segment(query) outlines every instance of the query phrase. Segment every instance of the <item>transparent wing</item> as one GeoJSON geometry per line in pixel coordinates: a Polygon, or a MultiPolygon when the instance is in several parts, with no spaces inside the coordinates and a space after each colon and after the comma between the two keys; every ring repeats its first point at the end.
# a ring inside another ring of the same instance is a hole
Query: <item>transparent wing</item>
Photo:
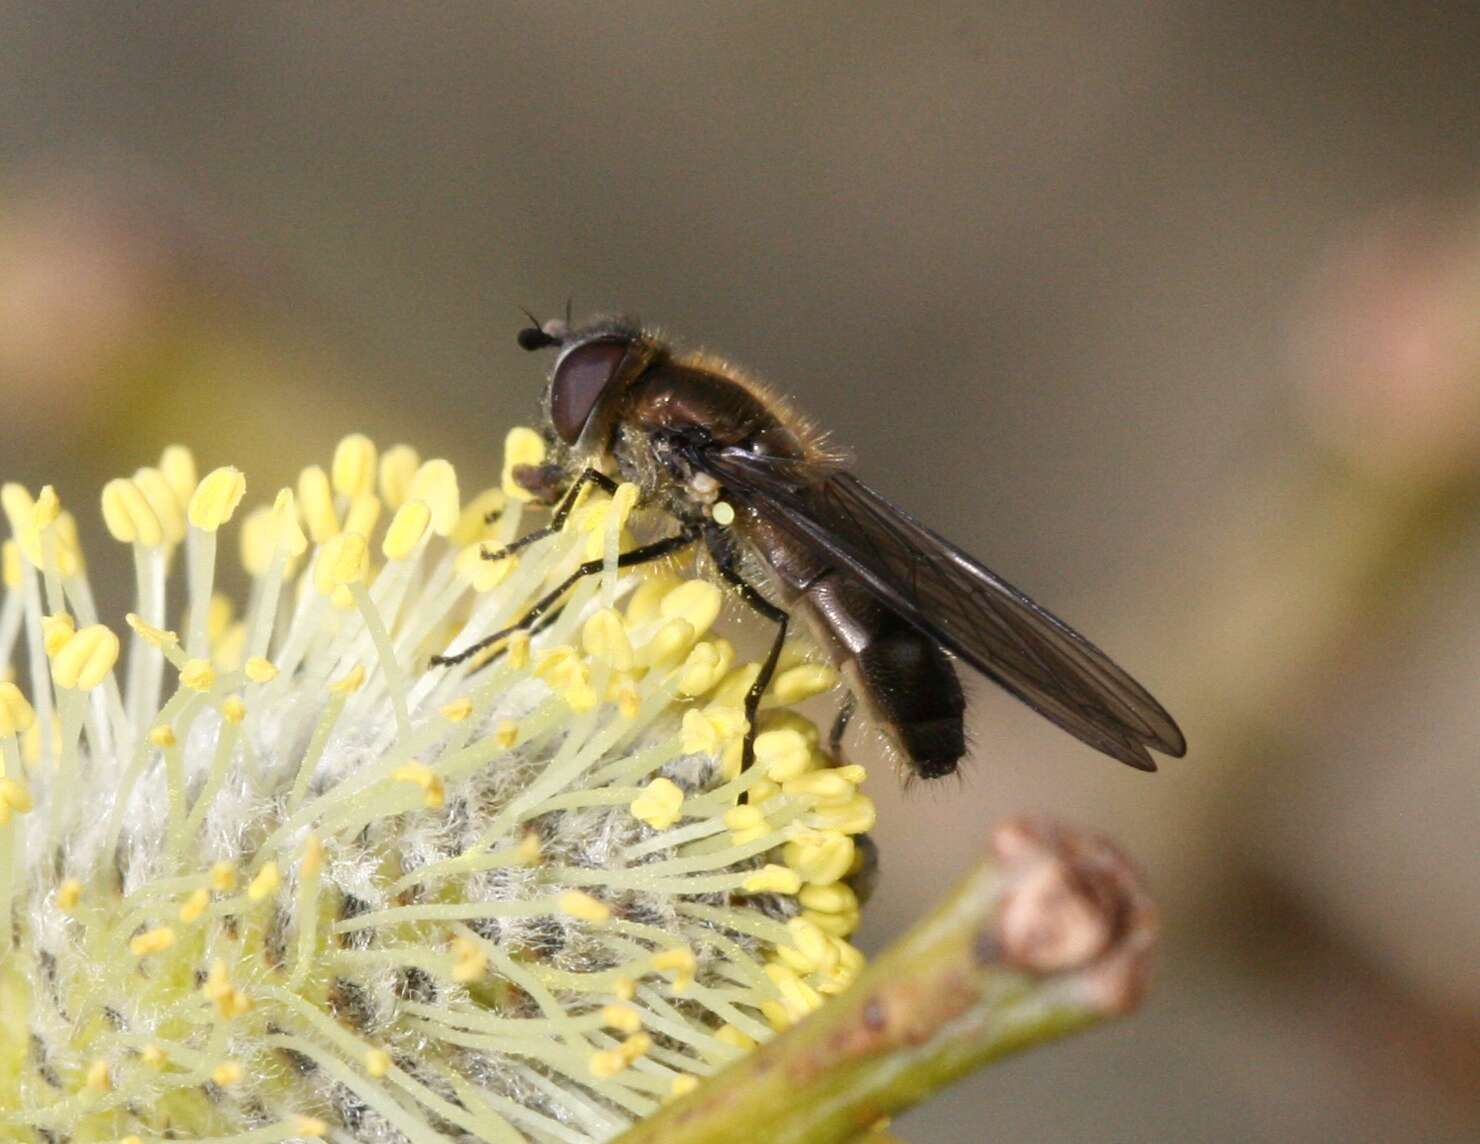
{"type": "Polygon", "coordinates": [[[847,473],[726,448],[699,451],[693,460],[723,484],[729,497],[754,509],[775,526],[869,588],[885,604],[1041,714],[1094,748],[1139,769],[1155,770],[1150,749],[1180,758],[1185,752],[1184,736],[1160,703],[1093,644],[980,563],[847,473]]]}

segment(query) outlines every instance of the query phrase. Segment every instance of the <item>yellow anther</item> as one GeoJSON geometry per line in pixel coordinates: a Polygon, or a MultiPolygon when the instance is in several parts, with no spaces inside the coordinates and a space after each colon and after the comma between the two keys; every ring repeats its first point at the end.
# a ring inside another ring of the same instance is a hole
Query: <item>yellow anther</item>
{"type": "Polygon", "coordinates": [[[0,556],[3,556],[3,580],[5,587],[13,591],[20,588],[22,580],[23,566],[20,547],[14,540],[6,540],[0,548],[0,556]]]}
{"type": "Polygon", "coordinates": [[[210,872],[211,887],[219,893],[228,893],[234,890],[237,884],[237,869],[234,863],[224,860],[214,863],[210,872]]]}
{"type": "Polygon", "coordinates": [[[225,1088],[238,1084],[244,1078],[244,1071],[240,1063],[228,1059],[215,1066],[211,1074],[212,1081],[220,1087],[225,1088]]]}
{"type": "Polygon", "coordinates": [[[633,652],[622,617],[615,609],[607,608],[593,613],[582,627],[582,645],[587,654],[596,659],[603,661],[620,672],[630,670],[633,665],[633,652]]]}
{"type": "Polygon", "coordinates": [[[153,626],[134,613],[128,613],[125,618],[128,625],[139,637],[152,646],[161,650],[179,645],[179,637],[175,632],[153,626]]]}
{"type": "Polygon", "coordinates": [[[769,1001],[762,1004],[762,1011],[775,1028],[783,1029],[822,1005],[823,998],[815,989],[800,978],[797,973],[784,964],[773,962],[765,966],[765,971],[777,988],[781,996],[780,1003],[769,1001]]]}
{"type": "Polygon", "coordinates": [[[802,798],[817,803],[832,806],[841,806],[855,797],[856,789],[847,779],[833,771],[824,769],[811,771],[782,783],[783,793],[790,797],[802,798]]]}
{"type": "Polygon", "coordinates": [[[364,666],[356,663],[346,674],[328,684],[328,688],[333,694],[349,695],[357,691],[363,684],[366,678],[366,672],[364,666]]]}
{"type": "MultiPolygon", "coordinates": [[[[803,917],[796,917],[788,920],[786,924],[792,940],[791,949],[798,953],[813,967],[809,972],[832,973],[838,964],[839,956],[836,944],[833,939],[814,923],[803,917]]],[[[780,946],[778,951],[787,950],[787,946],[780,946]]]]}
{"type": "Polygon", "coordinates": [[[612,993],[624,1002],[630,1002],[635,998],[637,986],[635,979],[623,975],[618,977],[613,985],[612,993]]]}
{"type": "Polygon", "coordinates": [[[681,1098],[696,1090],[699,1085],[699,1080],[695,1075],[688,1073],[677,1073],[670,1083],[670,1096],[675,1099],[681,1098]]]}
{"type": "Polygon", "coordinates": [[[690,580],[680,585],[664,597],[658,610],[664,618],[687,620],[693,627],[697,637],[702,636],[717,619],[723,602],[723,595],[719,588],[705,580],[690,580]]]}
{"type": "Polygon", "coordinates": [[[659,573],[643,580],[633,592],[626,605],[625,616],[629,626],[635,627],[657,618],[662,599],[682,582],[677,577],[669,573],[659,573]]]}
{"type": "Polygon", "coordinates": [[[305,843],[304,853],[300,861],[299,870],[301,875],[306,878],[316,877],[322,870],[324,855],[324,848],[322,842],[317,835],[310,834],[305,843]]]}
{"type": "Polygon", "coordinates": [[[297,484],[297,501],[307,528],[308,536],[314,544],[323,544],[339,533],[339,523],[334,507],[332,490],[328,476],[321,466],[308,466],[300,472],[297,484]]]}
{"type": "Polygon", "coordinates": [[[806,831],[786,843],[783,852],[784,863],[799,874],[803,881],[819,884],[835,883],[847,874],[851,868],[855,852],[852,838],[838,831],[806,831]]]}
{"type": "Polygon", "coordinates": [[[439,709],[439,713],[449,721],[455,723],[464,721],[472,714],[474,707],[472,699],[465,696],[443,706],[439,709]]]}
{"type": "Polygon", "coordinates": [[[749,1051],[757,1046],[757,1041],[741,1030],[730,1024],[725,1024],[715,1031],[715,1038],[726,1044],[745,1051],[749,1051]]]}
{"type": "Polygon", "coordinates": [[[860,920],[858,911],[838,913],[827,913],[811,910],[804,910],[801,916],[806,917],[825,932],[837,938],[846,937],[857,930],[860,920]]]}
{"type": "Polygon", "coordinates": [[[238,696],[230,696],[222,704],[221,711],[223,719],[230,725],[240,725],[246,716],[247,710],[245,703],[238,696]]]}
{"type": "Polygon", "coordinates": [[[693,983],[697,970],[697,960],[692,950],[685,946],[679,946],[660,951],[653,956],[651,962],[652,968],[659,972],[671,972],[673,976],[673,988],[675,993],[682,993],[693,983]]]}
{"type": "Polygon", "coordinates": [[[76,634],[75,619],[69,614],[64,612],[53,615],[43,616],[41,622],[43,648],[49,657],[54,657],[76,634]]]}
{"type": "Polygon", "coordinates": [[[856,913],[860,907],[856,894],[846,882],[835,882],[827,885],[806,885],[798,895],[798,902],[805,910],[830,914],[839,914],[856,913]]]}
{"type": "Polygon", "coordinates": [[[356,433],[348,435],[341,439],[336,448],[331,467],[333,488],[335,492],[351,498],[373,492],[375,485],[377,462],[377,448],[366,435],[356,433]]]}
{"type": "Polygon", "coordinates": [[[14,537],[29,561],[38,567],[42,561],[38,530],[35,523],[35,502],[26,487],[14,482],[6,482],[0,489],[0,505],[6,514],[14,537]]]}
{"type": "Polygon", "coordinates": [[[771,832],[772,828],[765,818],[763,813],[755,803],[751,803],[734,807],[724,813],[723,822],[731,833],[731,841],[737,846],[746,844],[764,837],[771,832]]]}
{"type": "Polygon", "coordinates": [[[230,598],[221,593],[213,593],[208,603],[206,619],[206,632],[208,640],[213,644],[222,638],[230,624],[233,613],[233,606],[230,598]]]}
{"type": "Polygon", "coordinates": [[[759,675],[761,665],[751,661],[732,671],[716,688],[712,696],[715,701],[737,706],[742,705],[746,700],[749,690],[759,675]]]}
{"type": "Polygon", "coordinates": [[[796,778],[807,771],[812,762],[810,748],[800,734],[790,729],[763,732],[757,735],[754,743],[756,763],[771,780],[780,783],[796,778]]]}
{"type": "Polygon", "coordinates": [[[455,470],[449,462],[443,459],[433,459],[422,464],[413,475],[406,493],[407,499],[418,499],[427,503],[431,513],[431,526],[433,531],[443,537],[450,536],[457,525],[460,513],[460,496],[455,470]]]}
{"type": "Polygon", "coordinates": [[[505,660],[512,668],[521,669],[527,665],[529,661],[531,644],[531,637],[527,631],[518,631],[509,636],[505,646],[505,660]]]}
{"type": "Polygon", "coordinates": [[[455,982],[466,984],[479,980],[486,975],[488,964],[488,958],[476,941],[458,936],[452,943],[453,962],[452,975],[455,982]]]}
{"type": "Polygon", "coordinates": [[[280,547],[291,559],[301,556],[307,551],[309,540],[302,527],[297,500],[292,489],[284,488],[277,493],[271,511],[271,541],[274,547],[280,547]]]}
{"type": "Polygon", "coordinates": [[[216,676],[215,670],[209,660],[202,658],[194,658],[187,661],[180,670],[180,684],[190,690],[203,693],[209,691],[215,682],[216,676]]]}
{"type": "Polygon", "coordinates": [[[439,809],[445,804],[445,787],[443,779],[430,767],[423,763],[413,761],[397,767],[392,774],[393,780],[415,785],[423,791],[423,803],[429,809],[439,809]]]}
{"type": "Polygon", "coordinates": [[[735,510],[728,502],[718,501],[712,506],[710,514],[712,519],[723,528],[732,524],[735,518],[735,510]]]}
{"type": "Polygon", "coordinates": [[[52,661],[52,676],[57,685],[65,689],[91,690],[103,682],[112,670],[117,660],[120,647],[118,637],[106,626],[95,624],[82,629],[56,653],[52,661]]]}
{"type": "Polygon", "coordinates": [[[571,645],[559,645],[542,653],[533,673],[554,688],[566,687],[588,679],[589,669],[571,645]]]}
{"type": "Polygon", "coordinates": [[[484,559],[485,545],[474,544],[459,552],[456,562],[457,572],[479,593],[485,593],[497,586],[511,573],[517,562],[514,557],[507,557],[497,560],[484,559]]]}
{"type": "Polygon", "coordinates": [[[7,777],[0,777],[0,824],[9,822],[12,814],[24,814],[33,809],[33,799],[28,789],[17,780],[7,777]]]}
{"type": "Polygon", "coordinates": [[[614,694],[621,717],[628,720],[635,719],[640,711],[642,697],[635,683],[629,678],[622,678],[615,685],[614,694]]]}
{"type": "Polygon", "coordinates": [[[0,738],[8,738],[12,736],[24,736],[36,722],[36,712],[18,686],[5,682],[0,687],[0,738]]]}
{"type": "Polygon", "coordinates": [[[200,988],[201,993],[212,1000],[219,1000],[230,993],[232,986],[227,965],[224,959],[218,958],[213,961],[210,969],[200,988]]]}
{"type": "Polygon", "coordinates": [[[451,537],[453,543],[460,546],[472,544],[481,540],[487,535],[489,516],[503,512],[507,499],[501,488],[489,488],[478,494],[463,507],[451,537]]]}
{"type": "Polygon", "coordinates": [[[161,455],[158,467],[161,474],[174,493],[182,511],[189,505],[197,486],[197,467],[192,453],[186,446],[172,445],[165,448],[161,455]]]}
{"type": "Polygon", "coordinates": [[[585,679],[581,679],[560,690],[560,694],[573,712],[582,712],[594,709],[599,704],[599,696],[593,687],[585,679]]]}
{"type": "Polygon", "coordinates": [[[856,786],[862,783],[867,777],[866,768],[858,764],[851,764],[834,768],[833,772],[844,778],[848,782],[856,786]]]}
{"type": "Polygon", "coordinates": [[[272,510],[266,507],[258,507],[249,512],[243,519],[239,535],[240,558],[244,569],[253,577],[263,576],[270,570],[273,554],[272,510]]]}
{"type": "Polygon", "coordinates": [[[64,913],[71,913],[80,902],[83,888],[81,883],[75,879],[65,879],[58,888],[56,898],[58,908],[64,913]]]}
{"type": "Polygon", "coordinates": [[[838,681],[838,672],[828,665],[819,663],[809,663],[796,666],[780,673],[772,683],[772,693],[781,704],[793,704],[830,690],[838,681]]]}
{"type": "Polygon", "coordinates": [[[655,829],[667,829],[683,818],[682,809],[685,795],[681,788],[666,777],[657,777],[629,804],[632,815],[655,829]]]}
{"type": "Polygon", "coordinates": [[[105,525],[113,538],[120,543],[136,543],[150,547],[160,545],[165,539],[163,525],[153,507],[135,482],[124,477],[107,482],[102,490],[101,503],[105,525]]]}
{"type": "Polygon", "coordinates": [[[517,743],[519,731],[518,724],[511,720],[501,720],[496,727],[493,737],[496,744],[502,748],[507,749],[511,748],[517,743]]]}
{"type": "Polygon", "coordinates": [[[412,555],[430,527],[431,511],[426,502],[420,500],[406,501],[395,512],[382,543],[382,554],[389,560],[402,560],[412,555]]]}
{"type": "Polygon", "coordinates": [[[56,523],[61,511],[59,498],[53,485],[43,486],[34,503],[32,524],[38,531],[43,530],[56,523]]]}
{"type": "Polygon", "coordinates": [[[720,748],[721,738],[714,724],[698,709],[690,708],[684,712],[680,730],[681,745],[684,752],[690,754],[713,754],[720,748]]]}
{"type": "Polygon", "coordinates": [[[774,864],[768,864],[743,879],[742,888],[746,894],[772,893],[786,895],[794,894],[801,888],[802,880],[795,871],[787,867],[774,864]]]}
{"type": "Polygon", "coordinates": [[[679,677],[678,690],[681,695],[695,697],[705,694],[717,685],[729,671],[735,659],[735,650],[730,641],[723,639],[699,642],[688,654],[679,677]]]}
{"type": "Polygon", "coordinates": [[[598,1050],[592,1054],[588,1060],[588,1067],[592,1075],[600,1079],[609,1079],[618,1075],[627,1067],[627,1063],[620,1053],[615,1050],[598,1050]]]}
{"type": "Polygon", "coordinates": [[[168,544],[178,544],[185,538],[185,523],[184,506],[161,471],[156,468],[144,467],[134,473],[133,482],[150,507],[161,526],[164,542],[168,544]]]}
{"type": "Polygon", "coordinates": [[[194,923],[210,905],[210,892],[202,886],[192,892],[181,906],[178,915],[179,921],[186,924],[194,923]]]}
{"type": "Polygon", "coordinates": [[[415,449],[402,443],[391,447],[381,457],[379,465],[379,491],[383,499],[392,510],[398,509],[405,501],[408,487],[420,464],[419,455],[415,449]]]}
{"type": "Polygon", "coordinates": [[[142,1138],[135,1134],[131,1134],[121,1138],[120,1144],[143,1144],[142,1138]]]}
{"type": "Polygon", "coordinates": [[[245,481],[241,472],[234,467],[224,466],[214,470],[201,481],[190,498],[187,516],[190,524],[203,531],[214,532],[230,519],[245,492],[245,481]]]}
{"type": "Polygon", "coordinates": [[[648,667],[658,667],[677,663],[684,658],[697,639],[699,633],[687,619],[672,618],[665,621],[639,653],[639,664],[648,667]]]}
{"type": "Polygon", "coordinates": [[[77,533],[75,517],[69,512],[61,512],[53,527],[52,533],[56,541],[56,549],[55,553],[57,569],[64,578],[76,576],[82,572],[81,548],[77,533]]]}
{"type": "Polygon", "coordinates": [[[876,808],[872,799],[865,795],[856,794],[851,798],[834,805],[825,804],[816,808],[809,820],[811,825],[822,830],[837,831],[851,835],[864,833],[873,828],[877,818],[876,808]]]}
{"type": "Polygon", "coordinates": [[[379,1079],[387,1075],[393,1063],[388,1052],[379,1048],[372,1048],[366,1051],[364,1059],[366,1070],[371,1077],[379,1079]]]}
{"type": "Polygon", "coordinates": [[[270,682],[278,676],[278,669],[271,661],[261,656],[253,656],[247,660],[244,669],[247,679],[254,683],[263,684],[270,682]]]}
{"type": "Polygon", "coordinates": [[[276,861],[267,861],[249,883],[246,893],[251,902],[260,902],[276,892],[281,887],[281,875],[276,861]]]}
{"type": "Polygon", "coordinates": [[[380,516],[382,504],[379,498],[370,493],[358,495],[351,501],[345,517],[344,531],[367,537],[372,535],[380,516]]]}
{"type": "Polygon", "coordinates": [[[512,499],[527,502],[534,499],[533,495],[514,480],[514,470],[520,466],[535,466],[544,462],[547,453],[545,441],[538,432],[526,427],[516,427],[508,432],[505,439],[501,487],[505,495],[512,499]]]}
{"type": "Polygon", "coordinates": [[[150,730],[147,737],[150,743],[159,749],[168,749],[176,747],[178,743],[177,737],[172,727],[167,724],[162,724],[154,727],[150,730]]]}
{"type": "Polygon", "coordinates": [[[177,935],[172,927],[165,926],[149,930],[138,934],[131,939],[129,945],[130,952],[138,958],[168,950],[175,944],[177,935]]]}
{"type": "Polygon", "coordinates": [[[144,1064],[152,1068],[161,1069],[168,1061],[168,1056],[162,1048],[154,1044],[148,1044],[140,1052],[140,1058],[144,1064]]]}
{"type": "Polygon", "coordinates": [[[368,567],[369,549],[365,536],[352,532],[344,532],[328,540],[321,549],[314,567],[314,581],[316,589],[323,595],[331,595],[336,587],[361,581],[368,567]]]}
{"type": "Polygon", "coordinates": [[[85,1075],[85,1088],[96,1093],[105,1093],[111,1090],[112,1086],[111,1072],[108,1062],[102,1059],[97,1059],[90,1064],[85,1075]]]}
{"type": "Polygon", "coordinates": [[[315,1138],[321,1138],[327,1135],[330,1127],[328,1123],[321,1118],[299,1114],[294,1114],[291,1119],[294,1131],[297,1135],[315,1138]]]}
{"type": "Polygon", "coordinates": [[[625,1004],[607,1004],[601,1008],[601,1019],[604,1026],[625,1034],[634,1034],[642,1029],[642,1021],[639,1012],[632,1006],[625,1004]]]}
{"type": "Polygon", "coordinates": [[[579,890],[569,890],[562,893],[557,900],[558,908],[564,913],[577,919],[597,924],[602,924],[610,920],[611,910],[607,904],[579,890]]]}
{"type": "Polygon", "coordinates": [[[516,855],[521,863],[525,865],[532,865],[538,862],[542,856],[542,846],[538,835],[532,830],[524,833],[516,849],[516,855]]]}

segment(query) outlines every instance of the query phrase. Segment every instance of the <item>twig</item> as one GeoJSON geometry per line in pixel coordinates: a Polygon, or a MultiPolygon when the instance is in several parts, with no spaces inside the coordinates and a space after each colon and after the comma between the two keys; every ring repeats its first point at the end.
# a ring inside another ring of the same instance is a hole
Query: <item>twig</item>
{"type": "Polygon", "coordinates": [[[875,961],[849,991],[619,1138],[618,1144],[822,1144],[856,1140],[882,1121],[989,1061],[1133,1009],[1143,993],[1156,933],[1156,913],[1122,854],[1108,841],[1037,818],[1008,820],[993,832],[990,858],[968,875],[940,906],[875,961]]]}

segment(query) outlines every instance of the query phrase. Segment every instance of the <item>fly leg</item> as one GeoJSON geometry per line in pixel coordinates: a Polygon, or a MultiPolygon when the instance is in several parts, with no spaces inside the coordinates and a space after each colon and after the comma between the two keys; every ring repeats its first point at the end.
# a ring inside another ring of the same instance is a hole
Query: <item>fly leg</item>
{"type": "MultiPolygon", "coordinates": [[[[562,498],[549,524],[526,535],[495,551],[482,550],[481,555],[484,560],[498,560],[503,559],[536,542],[560,532],[573,509],[585,484],[593,484],[610,494],[617,490],[617,483],[605,474],[593,468],[587,468],[576,479],[562,498]]],[[[498,514],[492,511],[485,520],[491,522],[498,514]]]]}
{"type": "Polygon", "coordinates": [[[756,612],[778,625],[773,642],[757,676],[746,694],[744,713],[748,724],[742,747],[741,772],[747,770],[754,761],[754,744],[757,733],[757,714],[762,697],[774,676],[788,628],[789,613],[771,603],[743,578],[738,569],[736,556],[730,541],[718,528],[710,527],[703,532],[706,545],[722,576],[738,590],[743,600],[756,612]]]}
{"type": "Polygon", "coordinates": [[[857,703],[856,694],[850,690],[844,699],[838,711],[829,733],[829,753],[836,759],[839,755],[841,744],[848,725],[856,711],[857,703]]]}
{"type": "MultiPolygon", "coordinates": [[[[522,618],[515,623],[488,636],[455,654],[433,656],[430,662],[434,666],[451,666],[465,661],[491,645],[519,631],[530,630],[551,607],[557,603],[563,594],[584,577],[600,573],[605,565],[604,559],[594,559],[582,563],[561,583],[538,600],[522,618]]],[[[697,534],[687,529],[677,535],[645,545],[619,555],[616,563],[619,568],[630,567],[659,560],[693,543],[697,534]]]]}

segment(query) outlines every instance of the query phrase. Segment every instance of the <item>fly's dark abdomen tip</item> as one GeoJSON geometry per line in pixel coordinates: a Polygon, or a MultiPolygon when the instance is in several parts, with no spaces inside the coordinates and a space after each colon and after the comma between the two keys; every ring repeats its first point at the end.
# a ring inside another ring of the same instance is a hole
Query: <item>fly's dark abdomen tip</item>
{"type": "Polygon", "coordinates": [[[912,769],[926,780],[953,774],[965,752],[964,733],[962,719],[958,715],[942,718],[899,725],[897,729],[912,769]]]}

